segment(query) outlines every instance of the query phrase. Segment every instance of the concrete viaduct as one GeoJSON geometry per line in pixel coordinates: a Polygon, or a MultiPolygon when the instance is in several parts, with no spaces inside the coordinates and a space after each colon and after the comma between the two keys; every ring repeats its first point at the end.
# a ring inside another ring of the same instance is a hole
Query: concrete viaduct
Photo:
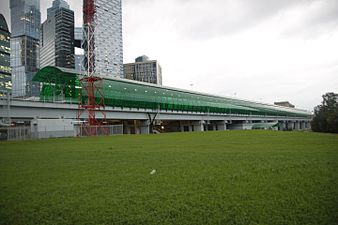
{"type": "MultiPolygon", "coordinates": [[[[234,114],[206,113],[202,113],[179,111],[153,110],[149,109],[124,108],[115,107],[106,107],[106,116],[107,120],[114,121],[124,125],[124,133],[148,134],[150,130],[149,127],[154,125],[161,125],[162,128],[168,131],[196,131],[219,130],[237,130],[252,129],[255,124],[274,124],[279,123],[279,130],[301,130],[310,129],[310,119],[302,117],[262,116],[257,116],[234,114]]],[[[55,119],[60,118],[77,120],[78,105],[74,104],[58,103],[54,103],[15,99],[0,99],[0,114],[3,120],[20,121],[28,122],[35,118],[46,119],[55,119]]],[[[82,118],[85,119],[87,115],[82,113],[82,118]]],[[[100,119],[100,114],[96,116],[100,119]]]]}

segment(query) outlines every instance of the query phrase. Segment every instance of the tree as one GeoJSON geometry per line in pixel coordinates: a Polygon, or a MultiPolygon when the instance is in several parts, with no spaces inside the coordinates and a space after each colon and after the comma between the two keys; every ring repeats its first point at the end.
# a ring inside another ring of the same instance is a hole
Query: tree
{"type": "Polygon", "coordinates": [[[315,107],[314,112],[314,117],[311,123],[312,130],[318,132],[325,132],[338,133],[338,94],[331,92],[322,96],[323,98],[322,104],[315,107]]]}

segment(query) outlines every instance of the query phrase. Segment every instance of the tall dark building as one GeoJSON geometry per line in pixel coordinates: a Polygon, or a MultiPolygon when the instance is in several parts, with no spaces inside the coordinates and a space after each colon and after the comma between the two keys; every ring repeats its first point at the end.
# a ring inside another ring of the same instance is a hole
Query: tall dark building
{"type": "Polygon", "coordinates": [[[12,31],[10,43],[11,51],[10,60],[11,58],[12,78],[12,82],[13,86],[12,91],[12,96],[37,96],[39,93],[39,83],[32,83],[32,79],[39,67],[39,46],[41,17],[40,8],[40,0],[10,0],[11,22],[11,31],[12,31]]]}
{"type": "Polygon", "coordinates": [[[52,7],[48,9],[48,15],[46,21],[42,24],[41,29],[41,68],[48,66],[55,66],[67,68],[75,68],[74,55],[74,12],[69,9],[69,5],[63,0],[54,0],[52,7]]]}
{"type": "Polygon", "coordinates": [[[12,88],[11,76],[10,59],[10,33],[5,19],[3,15],[1,13],[0,15],[0,96],[2,95],[1,91],[5,90],[6,91],[10,91],[12,88]]]}

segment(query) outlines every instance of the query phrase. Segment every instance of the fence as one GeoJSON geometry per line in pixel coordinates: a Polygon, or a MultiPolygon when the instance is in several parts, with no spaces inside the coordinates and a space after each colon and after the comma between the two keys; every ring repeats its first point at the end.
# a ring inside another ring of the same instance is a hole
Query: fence
{"type": "Polygon", "coordinates": [[[0,128],[0,140],[16,141],[23,140],[28,140],[32,139],[31,128],[29,127],[7,127],[5,128],[0,128]]]}
{"type": "Polygon", "coordinates": [[[82,136],[91,136],[88,134],[92,134],[95,136],[107,136],[114,135],[123,134],[123,125],[108,125],[106,126],[75,126],[73,130],[69,130],[63,129],[65,130],[52,131],[45,129],[35,130],[30,127],[8,127],[0,128],[0,141],[16,141],[36,139],[49,138],[69,137],[82,136]]]}
{"type": "Polygon", "coordinates": [[[123,126],[122,124],[120,125],[115,125],[97,126],[79,126],[75,127],[75,130],[76,136],[108,136],[112,135],[123,134],[123,126]]]}

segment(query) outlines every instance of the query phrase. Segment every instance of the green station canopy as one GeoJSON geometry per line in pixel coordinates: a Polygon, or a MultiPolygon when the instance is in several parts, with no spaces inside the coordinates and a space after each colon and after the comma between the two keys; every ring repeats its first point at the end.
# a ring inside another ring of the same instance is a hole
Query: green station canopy
{"type": "MultiPolygon", "coordinates": [[[[302,110],[273,105],[238,99],[213,95],[189,90],[185,90],[153,84],[134,81],[112,76],[103,76],[102,89],[102,93],[104,93],[105,103],[108,106],[119,107],[142,108],[153,109],[172,110],[211,113],[222,113],[248,115],[273,116],[311,117],[311,113],[302,110]]],[[[78,103],[78,97],[81,92],[81,84],[80,79],[87,75],[78,70],[49,66],[39,70],[34,76],[33,81],[42,83],[40,97],[51,101],[57,98],[68,98],[70,102],[78,103]]],[[[254,129],[269,128],[278,124],[255,124],[254,129]]],[[[84,101],[87,99],[85,91],[82,95],[84,101]]]]}
{"type": "Polygon", "coordinates": [[[35,75],[33,79],[33,81],[37,82],[48,83],[61,84],[61,85],[75,82],[77,79],[78,75],[82,76],[81,72],[73,69],[62,68],[56,67],[48,66],[39,70],[35,75]]]}

